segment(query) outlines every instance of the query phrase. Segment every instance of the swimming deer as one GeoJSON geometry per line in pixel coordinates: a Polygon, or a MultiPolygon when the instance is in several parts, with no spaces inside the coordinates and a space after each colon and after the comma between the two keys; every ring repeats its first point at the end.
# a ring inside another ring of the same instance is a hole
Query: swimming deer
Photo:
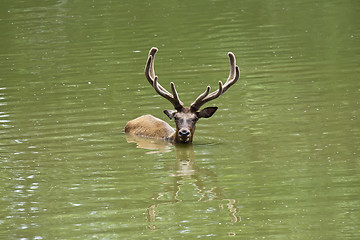
{"type": "Polygon", "coordinates": [[[215,91],[210,93],[210,86],[207,86],[206,90],[201,94],[196,99],[189,107],[185,107],[183,103],[180,100],[174,84],[172,81],[170,84],[172,94],[159,84],[158,78],[155,74],[154,65],[155,54],[157,53],[158,49],[154,47],[150,49],[147,62],[145,68],[145,75],[148,81],[158,94],[171,102],[175,110],[164,110],[164,113],[171,119],[175,119],[176,131],[166,122],[151,115],[144,115],[128,122],[125,127],[125,133],[146,137],[161,139],[175,143],[192,143],[195,130],[195,125],[200,118],[209,118],[215,113],[218,108],[216,107],[208,107],[200,110],[201,106],[208,102],[217,98],[223,94],[233,85],[238,81],[240,74],[239,68],[236,64],[235,55],[229,51],[228,55],[230,62],[230,71],[229,76],[224,85],[221,80],[219,83],[219,88],[215,91]]]}

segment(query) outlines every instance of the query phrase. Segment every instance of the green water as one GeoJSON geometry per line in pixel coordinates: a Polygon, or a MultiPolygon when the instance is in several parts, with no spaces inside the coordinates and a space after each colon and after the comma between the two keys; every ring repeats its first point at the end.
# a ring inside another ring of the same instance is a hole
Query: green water
{"type": "Polygon", "coordinates": [[[223,1],[51,1],[16,1],[4,0],[0,5],[0,239],[192,239],[199,238],[224,239],[360,239],[360,234],[360,28],[360,1],[223,1]],[[176,146],[130,138],[122,132],[126,122],[143,114],[150,114],[168,121],[162,110],[171,108],[171,104],[156,94],[145,78],[143,73],[148,51],[152,46],[159,47],[155,68],[161,84],[168,89],[171,81],[175,82],[182,101],[188,106],[209,84],[215,90],[218,80],[226,80],[229,69],[226,52],[233,51],[241,70],[240,80],[226,94],[206,105],[220,107],[213,117],[198,121],[193,146],[176,146]]]}

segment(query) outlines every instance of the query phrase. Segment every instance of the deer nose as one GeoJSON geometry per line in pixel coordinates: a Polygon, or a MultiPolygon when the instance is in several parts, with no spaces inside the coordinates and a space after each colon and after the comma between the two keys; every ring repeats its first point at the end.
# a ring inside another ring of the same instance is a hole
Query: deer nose
{"type": "Polygon", "coordinates": [[[188,129],[182,129],[179,131],[179,135],[182,137],[186,137],[189,136],[190,132],[188,129]]]}

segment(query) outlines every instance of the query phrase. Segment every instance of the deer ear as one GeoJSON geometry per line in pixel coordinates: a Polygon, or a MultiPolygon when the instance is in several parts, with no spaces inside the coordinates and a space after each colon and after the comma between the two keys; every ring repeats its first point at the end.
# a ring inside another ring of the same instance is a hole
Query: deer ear
{"type": "Polygon", "coordinates": [[[208,118],[212,116],[216,111],[219,108],[217,107],[209,107],[205,108],[199,111],[197,114],[199,118],[208,118]]]}
{"type": "Polygon", "coordinates": [[[178,111],[174,110],[165,110],[163,111],[170,119],[171,120],[174,116],[174,114],[178,111]]]}

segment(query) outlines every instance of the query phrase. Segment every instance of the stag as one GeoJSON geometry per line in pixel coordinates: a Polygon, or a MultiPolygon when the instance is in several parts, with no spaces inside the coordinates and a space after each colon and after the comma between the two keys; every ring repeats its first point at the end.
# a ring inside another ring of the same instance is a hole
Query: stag
{"type": "Polygon", "coordinates": [[[235,55],[229,51],[228,55],[230,62],[230,71],[229,76],[224,85],[220,80],[218,89],[210,93],[210,86],[207,86],[206,90],[196,98],[196,99],[189,107],[185,107],[179,98],[177,91],[173,82],[170,83],[171,90],[172,94],[159,84],[158,78],[155,74],[154,65],[155,54],[157,53],[158,49],[154,47],[150,49],[147,62],[145,68],[145,75],[147,80],[159,95],[171,102],[175,110],[164,110],[164,113],[171,119],[175,119],[176,128],[175,130],[166,122],[151,115],[144,115],[128,122],[125,127],[125,133],[146,137],[161,139],[175,143],[192,143],[195,130],[195,125],[200,118],[209,118],[215,113],[218,108],[216,107],[207,107],[200,110],[201,107],[206,103],[217,98],[223,94],[233,85],[238,81],[240,74],[239,68],[236,64],[235,55]]]}

